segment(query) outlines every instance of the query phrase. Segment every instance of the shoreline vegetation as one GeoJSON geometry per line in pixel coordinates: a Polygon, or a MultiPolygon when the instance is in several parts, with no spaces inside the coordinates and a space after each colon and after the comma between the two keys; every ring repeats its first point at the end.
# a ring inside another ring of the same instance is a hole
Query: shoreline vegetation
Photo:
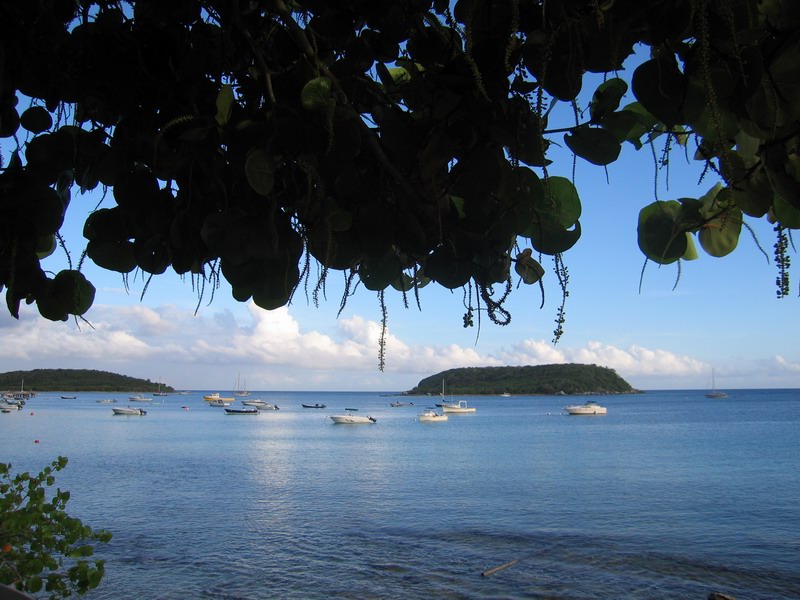
{"type": "MultiPolygon", "coordinates": [[[[643,392],[634,388],[612,369],[595,365],[577,364],[553,364],[551,365],[455,368],[424,378],[412,390],[391,394],[406,396],[439,396],[442,392],[443,381],[446,396],[555,395],[573,396],[580,395],[636,394],[643,392]]],[[[34,370],[0,373],[0,390],[18,390],[24,385],[25,389],[36,392],[68,391],[81,392],[128,392],[133,391],[148,393],[160,391],[175,393],[176,389],[165,384],[104,371],[80,369],[32,369],[34,370]]]]}
{"type": "Polygon", "coordinates": [[[159,391],[174,393],[175,389],[163,383],[155,382],[104,371],[83,369],[35,369],[26,371],[15,371],[0,373],[0,390],[7,390],[12,391],[19,390],[23,384],[26,391],[41,392],[64,391],[83,392],[95,391],[100,392],[134,392],[151,393],[159,391]]]}
{"type": "Polygon", "coordinates": [[[445,395],[479,395],[483,396],[516,395],[588,395],[635,394],[643,392],[634,388],[612,369],[595,365],[577,364],[571,363],[533,366],[477,367],[450,369],[423,379],[411,390],[404,394],[412,396],[432,396],[441,394],[444,381],[445,395]]]}

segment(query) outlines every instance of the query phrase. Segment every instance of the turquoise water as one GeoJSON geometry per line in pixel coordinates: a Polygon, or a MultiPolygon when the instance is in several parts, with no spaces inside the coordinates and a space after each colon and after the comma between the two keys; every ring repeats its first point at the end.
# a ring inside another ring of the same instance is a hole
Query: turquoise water
{"type": "Polygon", "coordinates": [[[96,553],[107,560],[107,579],[89,598],[392,598],[705,599],[710,591],[719,591],[743,600],[800,598],[800,390],[733,391],[727,400],[708,400],[698,390],[600,398],[610,411],[605,417],[565,417],[560,410],[571,399],[560,397],[466,398],[478,413],[452,416],[445,423],[419,423],[414,418],[429,402],[415,397],[415,407],[389,408],[391,397],[364,393],[252,393],[282,408],[255,416],[229,416],[204,404],[200,393],[170,396],[146,406],[146,417],[112,417],[111,407],[94,401],[109,394],[77,394],[75,401],[45,394],[30,400],[23,411],[0,415],[0,459],[18,470],[38,470],[59,454],[69,456],[69,466],[60,475],[57,485],[72,492],[68,510],[94,527],[111,529],[115,538],[96,553]],[[352,405],[377,418],[375,425],[334,425],[327,416],[352,405]],[[485,578],[480,573],[513,560],[516,564],[485,578]],[[301,403],[327,403],[327,410],[302,409],[301,403]]]}

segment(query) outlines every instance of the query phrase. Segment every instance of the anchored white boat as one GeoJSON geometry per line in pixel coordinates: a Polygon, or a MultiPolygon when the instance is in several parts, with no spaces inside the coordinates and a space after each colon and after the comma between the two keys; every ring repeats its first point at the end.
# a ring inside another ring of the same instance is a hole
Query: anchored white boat
{"type": "Polygon", "coordinates": [[[227,407],[231,405],[234,400],[231,398],[218,398],[220,399],[212,400],[208,401],[208,406],[215,407],[227,407]]]}
{"type": "Polygon", "coordinates": [[[151,402],[153,398],[143,396],[142,394],[137,394],[129,397],[129,401],[136,402],[151,402]]]}
{"type": "Polygon", "coordinates": [[[279,406],[266,402],[260,399],[253,399],[251,400],[242,400],[242,404],[246,406],[250,406],[258,408],[260,410],[279,410],[279,406]]]}
{"type": "Polygon", "coordinates": [[[142,416],[147,414],[145,410],[139,408],[127,407],[113,407],[112,410],[114,415],[142,416]]]}
{"type": "Polygon", "coordinates": [[[605,415],[607,412],[607,408],[600,405],[594,401],[588,401],[582,405],[573,405],[567,406],[563,409],[570,415],[605,415]]]}
{"type": "Polygon", "coordinates": [[[444,403],[441,408],[443,413],[472,413],[476,412],[476,407],[468,407],[467,402],[463,400],[461,400],[456,403],[444,403]]]}
{"type": "Polygon", "coordinates": [[[447,421],[448,419],[448,415],[442,413],[438,413],[432,409],[427,409],[417,416],[420,422],[434,422],[447,421]]]}
{"type": "Polygon", "coordinates": [[[376,423],[377,421],[373,416],[365,416],[354,414],[358,409],[350,408],[346,408],[347,414],[341,415],[331,415],[330,418],[334,423],[341,424],[367,424],[376,423]]]}

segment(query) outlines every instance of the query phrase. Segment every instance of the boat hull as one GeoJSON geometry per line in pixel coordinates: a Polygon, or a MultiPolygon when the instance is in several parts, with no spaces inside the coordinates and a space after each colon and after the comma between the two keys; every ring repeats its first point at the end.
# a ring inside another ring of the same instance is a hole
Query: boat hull
{"type": "Polygon", "coordinates": [[[225,408],[226,414],[231,415],[257,415],[261,412],[257,408],[237,409],[225,408]]]}
{"type": "Polygon", "coordinates": [[[333,415],[329,417],[334,423],[339,424],[371,424],[376,422],[376,419],[368,416],[352,415],[333,415]]]}
{"type": "Polygon", "coordinates": [[[260,410],[279,410],[278,406],[273,404],[267,403],[263,401],[259,400],[243,400],[242,404],[246,406],[250,406],[258,408],[260,410]]]}
{"type": "Polygon", "coordinates": [[[443,413],[463,414],[476,412],[476,408],[472,407],[468,407],[466,401],[460,401],[457,403],[446,403],[442,404],[441,408],[443,413]]]}
{"type": "Polygon", "coordinates": [[[607,415],[607,408],[599,405],[580,405],[578,406],[568,406],[563,409],[570,415],[607,415]]]}
{"type": "Polygon", "coordinates": [[[136,408],[113,408],[112,410],[114,415],[135,416],[143,416],[147,414],[144,410],[136,408]]]}
{"type": "Polygon", "coordinates": [[[447,414],[439,414],[432,411],[430,412],[426,412],[418,415],[418,420],[421,422],[441,422],[449,420],[447,414]]]}
{"type": "Polygon", "coordinates": [[[214,402],[219,401],[226,402],[229,404],[234,401],[234,397],[221,397],[219,393],[215,393],[211,394],[202,396],[204,400],[208,402],[214,402]]]}

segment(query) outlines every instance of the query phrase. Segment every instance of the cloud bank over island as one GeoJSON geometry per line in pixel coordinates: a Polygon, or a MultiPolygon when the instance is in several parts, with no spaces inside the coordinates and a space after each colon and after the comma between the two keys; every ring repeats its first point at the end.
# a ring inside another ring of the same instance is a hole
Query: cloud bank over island
{"type": "MultiPolygon", "coordinates": [[[[455,367],[512,366],[563,363],[583,363],[611,367],[634,386],[643,389],[681,389],[707,386],[711,366],[691,356],[634,345],[624,348],[593,340],[580,347],[556,346],[542,339],[523,339],[501,347],[419,344],[409,344],[390,326],[386,338],[386,364],[384,372],[379,372],[380,323],[357,316],[339,319],[325,332],[304,328],[287,307],[267,312],[250,303],[245,312],[235,316],[229,309],[201,315],[167,304],[152,308],[141,305],[119,306],[98,305],[92,309],[91,322],[52,323],[26,308],[18,321],[5,314],[0,317],[0,331],[7,343],[0,345],[0,357],[5,371],[41,368],[91,368],[162,381],[177,388],[200,389],[228,389],[241,372],[246,375],[250,390],[342,390],[379,391],[411,389],[421,378],[455,367]]],[[[716,365],[718,387],[792,387],[800,370],[800,363],[776,356],[724,366],[716,365]]]]}

